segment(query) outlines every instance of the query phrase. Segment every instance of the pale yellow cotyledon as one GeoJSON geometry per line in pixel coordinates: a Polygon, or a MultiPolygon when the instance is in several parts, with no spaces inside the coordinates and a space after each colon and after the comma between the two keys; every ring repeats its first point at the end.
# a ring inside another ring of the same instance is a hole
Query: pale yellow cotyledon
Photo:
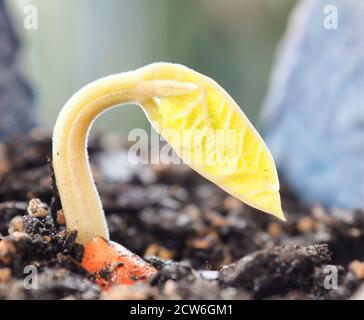
{"type": "Polygon", "coordinates": [[[91,124],[99,114],[117,104],[136,103],[142,107],[153,126],[168,142],[182,159],[186,163],[203,176],[210,180],[230,194],[251,206],[284,220],[279,193],[279,180],[273,159],[265,143],[237,104],[215,81],[182,65],[166,63],[155,63],[133,71],[109,76],[98,80],[86,86],[76,93],[65,105],[58,117],[53,133],[53,161],[57,185],[66,219],[68,229],[78,231],[78,242],[84,244],[98,236],[109,238],[102,206],[91,173],[87,153],[87,137],[91,124]]]}

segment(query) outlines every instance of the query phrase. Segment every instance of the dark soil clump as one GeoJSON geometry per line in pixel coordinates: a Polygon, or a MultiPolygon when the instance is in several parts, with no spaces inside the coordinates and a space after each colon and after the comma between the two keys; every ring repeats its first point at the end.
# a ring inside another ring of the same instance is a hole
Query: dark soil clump
{"type": "Polygon", "coordinates": [[[185,166],[147,165],[131,166],[128,161],[126,148],[108,148],[96,135],[89,141],[89,152],[95,179],[103,202],[112,240],[121,244],[142,257],[155,266],[158,272],[148,283],[130,287],[118,286],[102,293],[95,283],[95,277],[87,273],[80,265],[84,248],[75,242],[77,233],[66,231],[60,212],[61,207],[52,177],[52,169],[47,158],[51,153],[51,140],[50,135],[35,129],[26,140],[14,140],[0,145],[0,299],[252,299],[338,299],[351,298],[364,278],[360,270],[360,263],[353,264],[354,260],[364,261],[364,212],[360,210],[354,212],[338,211],[328,212],[320,206],[306,208],[299,203],[286,186],[282,188],[282,200],[287,219],[284,223],[268,215],[248,207],[213,185],[185,166]],[[36,266],[38,290],[28,287],[29,266],[36,266]],[[327,288],[327,275],[330,270],[337,270],[337,286],[333,289],[327,288]]]}

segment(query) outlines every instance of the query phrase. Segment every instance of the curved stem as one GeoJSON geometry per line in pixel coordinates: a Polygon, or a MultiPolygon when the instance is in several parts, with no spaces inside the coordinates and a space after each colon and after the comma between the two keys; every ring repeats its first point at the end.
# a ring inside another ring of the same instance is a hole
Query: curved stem
{"type": "Polygon", "coordinates": [[[102,112],[118,104],[133,103],[143,105],[143,101],[156,97],[185,94],[196,88],[194,84],[169,80],[149,79],[144,75],[156,72],[159,64],[155,64],[130,72],[118,74],[103,78],[84,87],[69,100],[61,111],[56,123],[53,134],[53,162],[57,185],[66,219],[68,229],[79,231],[77,241],[82,244],[86,244],[90,240],[100,235],[108,240],[109,238],[105,217],[95,184],[91,173],[87,151],[87,141],[88,133],[93,122],[102,112]]]}

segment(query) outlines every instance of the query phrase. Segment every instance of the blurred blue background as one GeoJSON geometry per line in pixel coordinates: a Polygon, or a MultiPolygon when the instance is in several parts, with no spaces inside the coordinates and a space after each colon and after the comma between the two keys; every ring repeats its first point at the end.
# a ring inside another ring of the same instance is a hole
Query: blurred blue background
{"type": "MultiPolygon", "coordinates": [[[[60,109],[73,93],[89,82],[106,75],[134,69],[154,61],[165,61],[182,63],[212,77],[230,93],[244,110],[250,119],[255,122],[267,89],[268,80],[276,46],[284,31],[289,12],[296,1],[290,0],[187,0],[181,1],[159,0],[11,0],[7,3],[16,22],[17,31],[23,42],[22,63],[28,77],[32,82],[37,95],[37,103],[41,111],[41,123],[47,127],[51,128],[60,109]],[[38,30],[23,29],[24,7],[30,4],[38,8],[38,30]]],[[[142,111],[132,106],[127,106],[105,114],[97,122],[97,128],[127,133],[133,128],[149,126],[142,111]]]]}

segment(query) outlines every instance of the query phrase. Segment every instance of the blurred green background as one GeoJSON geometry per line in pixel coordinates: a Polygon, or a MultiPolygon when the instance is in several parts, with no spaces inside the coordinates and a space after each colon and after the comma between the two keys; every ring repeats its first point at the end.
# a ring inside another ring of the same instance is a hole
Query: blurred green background
{"type": "MultiPolygon", "coordinates": [[[[75,91],[89,82],[106,75],[134,69],[149,63],[159,61],[178,62],[193,68],[213,78],[228,91],[243,109],[251,120],[255,122],[267,88],[272,61],[277,44],[284,31],[289,12],[296,1],[291,0],[130,0],[11,0],[8,3],[17,22],[17,30],[23,41],[22,61],[28,77],[33,81],[41,111],[41,122],[48,127],[52,127],[60,109],[75,91]],[[27,30],[23,29],[24,7],[30,3],[38,8],[38,30],[27,30]]],[[[148,127],[145,116],[141,110],[132,106],[126,106],[103,115],[96,125],[100,128],[125,133],[136,127],[148,127]]]]}

